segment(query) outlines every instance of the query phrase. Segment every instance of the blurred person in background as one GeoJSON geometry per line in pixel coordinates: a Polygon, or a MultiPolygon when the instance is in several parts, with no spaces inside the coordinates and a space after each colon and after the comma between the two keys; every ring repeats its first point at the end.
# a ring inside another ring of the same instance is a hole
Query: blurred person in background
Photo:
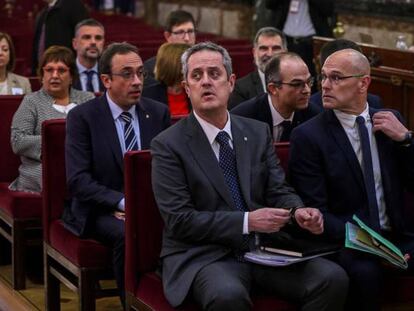
{"type": "Polygon", "coordinates": [[[74,56],[72,51],[65,47],[59,46],[53,46],[46,50],[40,62],[38,72],[40,78],[42,83],[42,88],[38,91],[25,96],[21,104],[13,117],[11,129],[11,143],[14,153],[20,156],[21,162],[19,169],[19,176],[9,185],[10,190],[37,192],[41,192],[41,127],[44,120],[66,118],[67,113],[77,105],[94,98],[93,93],[75,90],[71,86],[78,75],[74,56]]]}
{"type": "Polygon", "coordinates": [[[6,33],[0,32],[0,95],[21,95],[31,93],[31,86],[29,80],[25,77],[15,74],[12,72],[14,68],[16,56],[14,46],[11,37],[6,33]]]}
{"type": "Polygon", "coordinates": [[[189,113],[191,109],[191,104],[183,87],[182,84],[183,77],[181,69],[181,56],[191,45],[180,43],[165,43],[159,48],[156,59],[155,72],[156,83],[144,88],[143,92],[143,96],[168,104],[171,115],[185,115],[189,113]]]}

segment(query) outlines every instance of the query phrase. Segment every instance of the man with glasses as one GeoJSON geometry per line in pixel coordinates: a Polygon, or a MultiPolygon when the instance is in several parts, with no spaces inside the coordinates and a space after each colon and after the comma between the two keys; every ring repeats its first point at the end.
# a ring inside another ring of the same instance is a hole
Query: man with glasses
{"type": "Polygon", "coordinates": [[[141,97],[142,88],[144,81],[144,73],[143,64],[138,52],[137,48],[127,43],[112,43],[104,52],[99,62],[99,70],[101,74],[101,79],[106,89],[104,95],[88,102],[71,111],[67,119],[66,148],[66,161],[67,185],[71,201],[65,208],[63,220],[67,228],[80,237],[92,237],[113,249],[114,272],[123,305],[125,300],[124,285],[124,209],[123,156],[126,151],[149,149],[151,139],[170,125],[170,119],[168,109],[164,104],[145,98],[141,97]]]}
{"type": "Polygon", "coordinates": [[[283,52],[273,57],[267,65],[264,72],[267,88],[267,93],[260,95],[245,102],[232,109],[231,113],[255,119],[267,123],[272,133],[275,142],[284,142],[289,141],[291,132],[293,128],[311,118],[321,111],[316,106],[309,106],[308,101],[313,83],[313,79],[310,75],[308,68],[302,59],[296,54],[288,52],[283,52]]]}
{"type": "MultiPolygon", "coordinates": [[[[358,44],[352,41],[345,39],[337,39],[328,42],[324,44],[320,51],[319,61],[321,68],[325,61],[329,56],[335,52],[346,49],[353,49],[362,53],[362,51],[358,44]]],[[[375,108],[379,109],[383,107],[382,99],[379,96],[369,93],[367,95],[367,101],[369,106],[375,108]]],[[[322,99],[322,95],[320,91],[312,94],[309,100],[310,103],[318,107],[323,108],[322,99]]]]}
{"type": "MultiPolygon", "coordinates": [[[[183,10],[177,10],[171,12],[167,18],[165,28],[164,35],[166,42],[171,43],[183,43],[191,45],[194,45],[196,41],[196,36],[195,21],[191,13],[183,10]]],[[[155,56],[148,59],[144,62],[144,67],[147,72],[150,78],[154,78],[154,71],[156,60],[155,56]]]]}
{"type": "MultiPolygon", "coordinates": [[[[327,58],[322,68],[321,80],[324,111],[316,117],[295,129],[292,134],[289,167],[290,181],[308,206],[319,208],[324,215],[325,223],[324,238],[343,242],[345,237],[345,223],[352,220],[353,215],[356,215],[372,228],[396,244],[408,258],[408,272],[413,272],[414,237],[409,233],[404,212],[404,191],[414,186],[414,146],[411,132],[403,125],[400,114],[393,110],[380,110],[367,106],[367,91],[371,80],[369,62],[363,54],[352,49],[346,49],[334,53],[327,58]]],[[[382,273],[383,267],[378,256],[344,248],[337,256],[337,261],[347,272],[350,278],[350,293],[348,303],[349,310],[380,310],[382,273]]]]}
{"type": "Polygon", "coordinates": [[[265,27],[258,30],[253,41],[253,47],[252,51],[256,67],[256,70],[241,78],[236,81],[235,87],[229,99],[229,109],[231,109],[243,102],[263,93],[267,92],[267,90],[264,73],[266,65],[275,54],[287,51],[287,45],[285,35],[279,30],[272,27],[265,27]]]}

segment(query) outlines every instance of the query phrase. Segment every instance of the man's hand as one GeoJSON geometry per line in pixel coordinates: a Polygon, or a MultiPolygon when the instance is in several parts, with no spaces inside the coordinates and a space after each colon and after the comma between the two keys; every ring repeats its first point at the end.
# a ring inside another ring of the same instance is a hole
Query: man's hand
{"type": "Polygon", "coordinates": [[[294,216],[297,223],[300,227],[309,231],[314,234],[322,234],[324,230],[323,216],[321,212],[317,209],[316,208],[312,208],[304,207],[305,208],[300,208],[296,209],[294,216]]]}
{"type": "Polygon", "coordinates": [[[290,213],[288,209],[272,208],[261,208],[249,213],[248,220],[249,232],[255,231],[258,232],[267,233],[278,232],[285,224],[289,222],[290,218],[290,213]]]}
{"type": "Polygon", "coordinates": [[[373,115],[372,122],[373,120],[373,128],[374,132],[381,131],[393,140],[398,142],[403,141],[408,130],[396,117],[392,112],[388,111],[379,111],[373,115]]]}

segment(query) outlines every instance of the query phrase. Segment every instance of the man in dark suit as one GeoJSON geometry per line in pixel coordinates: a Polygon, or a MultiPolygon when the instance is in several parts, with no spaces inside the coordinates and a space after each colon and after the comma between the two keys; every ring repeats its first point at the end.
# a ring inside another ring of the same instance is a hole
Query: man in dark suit
{"type": "Polygon", "coordinates": [[[265,76],[268,92],[243,103],[232,109],[231,113],[265,122],[268,124],[273,136],[274,142],[285,141],[289,141],[291,132],[293,128],[313,117],[322,110],[308,104],[311,88],[313,84],[313,80],[306,65],[301,58],[297,54],[289,52],[283,52],[273,57],[267,65],[265,69],[265,76]]]}
{"type": "MultiPolygon", "coordinates": [[[[345,236],[345,223],[355,214],[370,226],[397,244],[404,253],[413,255],[414,247],[414,235],[409,235],[404,219],[403,200],[405,188],[414,186],[414,146],[411,132],[402,124],[399,113],[391,110],[378,110],[367,106],[367,92],[370,82],[370,65],[365,56],[359,52],[351,49],[344,49],[333,54],[326,60],[322,70],[322,81],[323,105],[326,110],[311,120],[294,129],[291,138],[290,180],[307,205],[318,208],[324,214],[325,224],[324,234],[326,238],[343,241],[345,236]]],[[[350,310],[380,310],[382,268],[379,257],[345,248],[338,256],[338,263],[342,265],[350,277],[350,289],[349,306],[350,310]]],[[[408,260],[409,270],[413,271],[413,259],[408,260]]]]}
{"type": "MultiPolygon", "coordinates": [[[[195,21],[191,13],[183,10],[177,10],[173,11],[168,15],[165,27],[164,35],[166,42],[171,43],[183,43],[191,45],[194,45],[196,41],[196,34],[195,21]]],[[[144,63],[144,67],[153,82],[154,76],[154,70],[156,62],[156,56],[147,59],[144,63]]]]}
{"type": "MultiPolygon", "coordinates": [[[[320,66],[324,66],[323,65],[328,57],[335,52],[349,48],[358,51],[362,53],[362,51],[358,44],[350,40],[344,39],[337,39],[328,42],[324,44],[320,51],[319,60],[320,66]]],[[[382,100],[379,96],[372,94],[368,93],[367,98],[368,105],[373,108],[381,109],[383,106],[382,100]]],[[[309,102],[314,105],[323,109],[322,99],[322,95],[320,91],[319,91],[311,95],[309,102]]]]}
{"type": "Polygon", "coordinates": [[[237,80],[233,91],[229,100],[229,110],[235,107],[240,103],[264,93],[267,91],[264,74],[266,65],[274,55],[287,50],[286,45],[286,39],[281,31],[272,27],[265,27],[260,29],[259,29],[253,41],[253,47],[252,51],[257,69],[245,76],[237,80]]]}
{"type": "Polygon", "coordinates": [[[334,1],[328,0],[266,0],[266,8],[274,11],[274,20],[272,25],[279,29],[281,29],[286,36],[288,45],[287,46],[288,50],[299,54],[308,66],[312,76],[316,76],[316,71],[313,62],[313,51],[312,38],[314,35],[328,37],[332,37],[333,22],[334,16],[334,1]]]}
{"type": "Polygon", "coordinates": [[[179,306],[189,294],[204,310],[249,310],[251,306],[250,289],[264,290],[301,304],[303,310],[340,310],[347,290],[347,278],[343,270],[334,263],[322,258],[313,259],[304,264],[278,268],[249,264],[242,259],[256,233],[275,233],[289,222],[289,209],[298,226],[308,233],[319,234],[323,233],[323,220],[315,209],[305,207],[292,188],[285,183],[283,170],[277,163],[269,128],[261,122],[228,114],[227,102],[236,78],[232,73],[230,57],[225,49],[212,43],[206,42],[195,45],[183,54],[183,69],[185,89],[192,102],[193,110],[190,116],[159,135],[152,141],[151,148],[153,157],[152,176],[154,194],[165,224],[161,254],[164,291],[166,297],[173,307],[179,306]]]}
{"type": "Polygon", "coordinates": [[[36,16],[36,18],[32,57],[32,71],[33,75],[36,75],[38,65],[38,61],[41,57],[46,49],[52,45],[61,45],[72,49],[72,39],[74,36],[74,30],[77,23],[84,19],[88,18],[88,13],[85,6],[81,0],[43,0],[49,4],[36,16]]]}
{"type": "Polygon", "coordinates": [[[126,43],[115,43],[108,46],[102,55],[99,66],[103,83],[107,91],[104,95],[79,106],[68,114],[67,121],[66,148],[66,164],[67,184],[71,201],[66,207],[62,218],[67,228],[78,236],[94,238],[113,249],[114,272],[122,301],[124,304],[124,211],[123,154],[129,150],[148,149],[152,138],[170,125],[168,109],[164,104],[145,98],[141,98],[144,75],[143,64],[136,47],[126,43]]]}
{"type": "Polygon", "coordinates": [[[75,36],[72,41],[73,48],[76,52],[77,57],[76,61],[79,77],[72,86],[76,89],[92,92],[100,92],[104,91],[104,87],[99,77],[98,66],[98,62],[104,47],[105,35],[104,26],[96,20],[92,19],[87,19],[78,23],[75,28],[75,36]]]}

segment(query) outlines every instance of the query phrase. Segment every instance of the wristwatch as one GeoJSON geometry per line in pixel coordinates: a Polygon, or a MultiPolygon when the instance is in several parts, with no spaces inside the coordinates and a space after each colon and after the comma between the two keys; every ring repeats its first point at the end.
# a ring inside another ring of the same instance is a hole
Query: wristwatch
{"type": "Polygon", "coordinates": [[[413,137],[413,133],[412,131],[408,131],[405,133],[404,140],[400,141],[399,144],[403,146],[406,146],[411,145],[413,137]]]}

